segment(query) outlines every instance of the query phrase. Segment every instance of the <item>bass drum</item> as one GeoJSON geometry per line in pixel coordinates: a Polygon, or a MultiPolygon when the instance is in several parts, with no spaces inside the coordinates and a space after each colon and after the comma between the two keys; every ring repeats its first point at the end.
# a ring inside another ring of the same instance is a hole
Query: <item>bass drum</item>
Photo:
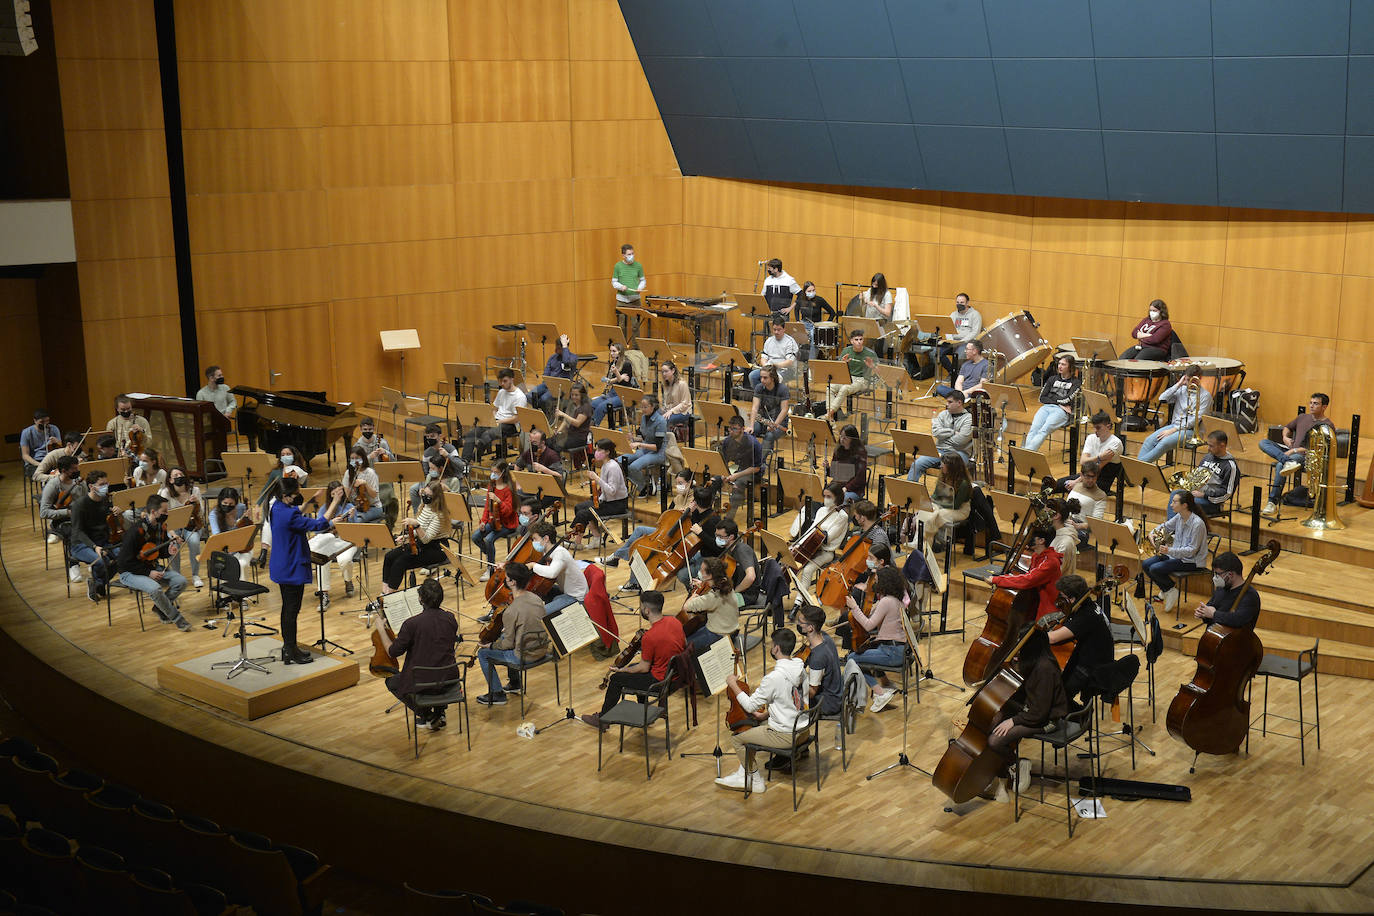
{"type": "Polygon", "coordinates": [[[1043,361],[1053,350],[1052,345],[1040,335],[1037,324],[1028,310],[1005,316],[989,327],[980,339],[985,348],[997,351],[1000,355],[999,363],[1004,368],[1005,382],[1009,383],[1029,373],[1043,361]]]}

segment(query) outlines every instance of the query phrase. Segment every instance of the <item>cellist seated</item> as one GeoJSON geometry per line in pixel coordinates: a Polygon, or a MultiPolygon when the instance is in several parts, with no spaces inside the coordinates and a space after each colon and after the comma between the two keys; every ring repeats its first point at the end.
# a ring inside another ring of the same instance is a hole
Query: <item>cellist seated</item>
{"type": "MultiPolygon", "coordinates": [[[[596,562],[608,567],[616,567],[622,561],[629,561],[634,546],[640,539],[651,534],[657,530],[657,526],[639,524],[633,530],[630,536],[613,554],[596,557],[596,562]]],[[[677,473],[674,479],[673,492],[668,509],[687,512],[693,502],[692,489],[693,471],[684,468],[677,473]]]]}
{"type": "Polygon", "coordinates": [[[538,660],[547,654],[548,637],[541,621],[546,610],[539,597],[525,589],[532,575],[530,567],[520,562],[511,562],[504,565],[506,580],[512,596],[511,602],[501,613],[502,626],[500,635],[493,643],[481,646],[477,653],[477,660],[488,687],[487,693],[477,698],[477,703],[484,706],[503,705],[507,703],[507,693],[518,693],[523,689],[519,672],[511,669],[509,665],[538,660]],[[507,666],[507,681],[504,685],[496,669],[497,665],[507,666]]]}
{"type": "Polygon", "coordinates": [[[1031,631],[1016,660],[1017,670],[1023,680],[1023,686],[1017,693],[1020,704],[1014,699],[1002,712],[989,737],[989,746],[1007,760],[1006,772],[993,780],[987,789],[995,791],[996,800],[1006,800],[1006,793],[1014,792],[1018,781],[1024,786],[1030,775],[1030,761],[1017,755],[1020,739],[1051,729],[1068,713],[1068,701],[1058,664],[1050,648],[1050,643],[1046,633],[1032,624],[1031,631]]]}
{"type": "Polygon", "coordinates": [[[740,764],[735,773],[715,779],[715,784],[726,788],[760,793],[765,791],[765,780],[749,756],[745,743],[786,749],[791,746],[798,718],[808,714],[795,705],[805,675],[803,661],[790,655],[796,647],[796,635],[791,629],[776,629],[771,636],[770,656],[774,659],[774,668],[763,677],[756,690],[750,693],[744,691],[733,673],[727,677],[727,690],[743,710],[758,719],[762,727],[747,728],[733,735],[732,742],[740,764]]]}
{"type": "Polygon", "coordinates": [[[1236,607],[1236,597],[1246,582],[1240,558],[1232,552],[1228,551],[1218,555],[1212,563],[1214,593],[1207,603],[1200,605],[1194,612],[1196,618],[1220,625],[1235,628],[1254,627],[1261,609],[1261,601],[1258,592],[1253,588],[1247,589],[1236,607]]]}

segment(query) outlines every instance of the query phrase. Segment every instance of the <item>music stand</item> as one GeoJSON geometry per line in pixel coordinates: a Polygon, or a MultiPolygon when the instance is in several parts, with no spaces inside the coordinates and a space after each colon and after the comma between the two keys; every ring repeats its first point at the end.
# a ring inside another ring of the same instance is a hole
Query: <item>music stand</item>
{"type": "Polygon", "coordinates": [[[1122,455],[1121,459],[1123,480],[1130,485],[1138,486],[1140,490],[1141,511],[1140,520],[1142,537],[1145,532],[1146,519],[1145,490],[1151,488],[1163,493],[1167,498],[1173,491],[1164,477],[1161,469],[1153,463],[1141,461],[1137,458],[1122,455]]]}
{"type": "Polygon", "coordinates": [[[157,493],[162,487],[157,484],[150,484],[142,486],[124,489],[110,494],[112,507],[120,507],[128,509],[136,515],[144,506],[148,497],[157,493]]]}
{"type": "MultiPolygon", "coordinates": [[[[638,340],[640,328],[647,327],[654,316],[648,311],[643,308],[626,304],[617,304],[616,309],[617,314],[625,318],[626,330],[632,339],[638,340]],[[630,324],[632,318],[634,325],[630,324]]],[[[593,331],[604,326],[593,325],[593,331]]],[[[598,335],[603,339],[608,339],[603,335],[598,335]]],[[[618,325],[615,330],[619,331],[618,325]]]]}
{"type": "Polygon", "coordinates": [[[874,366],[874,373],[887,389],[898,393],[911,381],[911,377],[902,366],[890,365],[880,363],[874,366]]]}
{"type": "Polygon", "coordinates": [[[780,491],[785,500],[789,496],[795,500],[795,504],[799,511],[809,499],[812,503],[819,504],[822,500],[824,481],[820,474],[810,471],[799,471],[781,468],[777,470],[780,491]]]}
{"type": "Polygon", "coordinates": [[[721,455],[716,450],[685,447],[680,447],[685,467],[690,470],[703,474],[707,479],[717,476],[724,477],[728,472],[721,455]]]}
{"type": "Polygon", "coordinates": [[[811,379],[816,382],[823,378],[827,400],[829,396],[829,384],[847,384],[853,381],[847,360],[832,360],[812,359],[809,364],[811,379]]]}
{"type": "Polygon", "coordinates": [[[527,321],[525,330],[530,339],[539,338],[541,350],[541,363],[547,363],[546,345],[551,341],[557,345],[559,341],[560,333],[555,323],[527,321]]]}
{"type": "Polygon", "coordinates": [[[934,511],[935,507],[929,495],[929,491],[923,482],[907,480],[904,476],[894,476],[883,477],[890,504],[899,508],[900,512],[909,514],[920,511],[934,511]]]}
{"type": "Polygon", "coordinates": [[[996,514],[1003,520],[1009,522],[1009,527],[1014,530],[1018,528],[1020,521],[1031,514],[1031,504],[1028,497],[1005,492],[999,489],[992,489],[991,496],[996,514]]]}
{"type": "Polygon", "coordinates": [[[593,443],[601,439],[609,439],[615,446],[617,455],[625,455],[632,454],[634,450],[627,434],[620,430],[612,429],[607,427],[593,426],[591,430],[593,443]]]}
{"type": "Polygon", "coordinates": [[[541,501],[546,497],[560,500],[566,504],[571,500],[561,477],[533,471],[527,471],[511,468],[510,473],[517,490],[523,496],[532,496],[541,501]]]}
{"type": "Polygon", "coordinates": [[[591,619],[583,603],[578,602],[546,614],[541,621],[553,647],[555,667],[564,657],[568,662],[569,701],[563,716],[548,725],[537,727],[533,733],[539,734],[561,723],[577,719],[573,696],[574,685],[572,656],[577,650],[599,640],[597,625],[591,619]]]}
{"type": "Polygon", "coordinates": [[[983,386],[994,404],[1004,413],[1008,410],[1023,412],[1027,410],[1022,391],[1019,386],[1008,384],[998,384],[988,381],[984,381],[983,386]]]}
{"type": "Polygon", "coordinates": [[[939,457],[939,453],[935,439],[931,433],[893,427],[887,431],[892,439],[894,450],[904,455],[921,456],[939,457]]]}
{"type": "Polygon", "coordinates": [[[243,495],[245,503],[251,502],[251,489],[254,477],[265,478],[278,466],[278,456],[264,452],[242,451],[226,451],[220,454],[220,459],[223,463],[228,477],[242,478],[244,482],[243,495]]]}
{"type": "Polygon", "coordinates": [[[193,512],[195,507],[190,503],[169,511],[165,522],[165,526],[168,531],[178,531],[188,527],[193,512]]]}
{"type": "MultiPolygon", "coordinates": [[[[115,433],[111,430],[99,429],[99,430],[92,428],[83,434],[83,438],[78,445],[77,455],[80,456],[94,453],[98,448],[98,444],[99,440],[107,435],[113,437],[115,433]]],[[[116,447],[119,447],[120,443],[116,442],[116,447]]]]}
{"type": "Polygon", "coordinates": [[[760,529],[757,533],[764,549],[757,554],[761,556],[771,556],[786,564],[792,562],[788,547],[788,539],[764,529],[760,529]]]}
{"type": "Polygon", "coordinates": [[[644,392],[642,388],[619,384],[612,384],[611,388],[621,399],[627,422],[631,411],[636,410],[644,396],[644,392]]]}
{"type": "Polygon", "coordinates": [[[482,386],[485,380],[485,375],[480,364],[454,362],[444,363],[445,375],[454,381],[453,400],[462,401],[462,388],[465,383],[472,393],[482,386]]]}
{"type": "MultiPolygon", "coordinates": [[[[1037,483],[1047,477],[1053,478],[1047,458],[1042,453],[1015,446],[1009,446],[1008,453],[1018,473],[1024,473],[1028,479],[1028,490],[1039,490],[1037,483]]],[[[1015,480],[1010,481],[1014,488],[1015,480]]]]}
{"type": "Polygon", "coordinates": [[[671,342],[665,339],[645,337],[638,337],[637,342],[638,348],[648,356],[650,362],[655,365],[668,360],[678,361],[688,359],[691,355],[691,351],[675,348],[671,342]]]}
{"type": "Polygon", "coordinates": [[[106,475],[109,482],[116,483],[122,483],[126,477],[129,465],[129,459],[122,457],[88,460],[81,461],[79,467],[83,479],[89,474],[96,471],[103,471],[106,475]]]}
{"type": "Polygon", "coordinates": [[[335,535],[357,547],[362,558],[362,583],[368,582],[368,556],[369,548],[382,545],[388,549],[395,544],[395,540],[389,528],[381,522],[363,523],[338,522],[335,526],[335,535]]]}
{"type": "Polygon", "coordinates": [[[314,566],[317,589],[317,598],[320,626],[320,639],[311,644],[309,648],[319,648],[322,654],[329,655],[331,648],[337,649],[345,655],[352,655],[353,651],[327,638],[325,632],[326,594],[323,581],[323,571],[327,565],[352,547],[351,543],[347,546],[343,547],[328,555],[310,552],[311,562],[314,566]]]}
{"type": "Polygon", "coordinates": [[[842,340],[847,344],[854,330],[863,330],[865,337],[865,347],[869,346],[874,342],[885,339],[880,325],[877,320],[860,316],[841,316],[840,321],[842,332],[842,340]]]}
{"type": "Polygon", "coordinates": [[[737,348],[729,346],[704,342],[702,346],[703,350],[709,350],[709,354],[703,354],[697,370],[698,374],[713,371],[718,368],[722,373],[723,385],[721,397],[725,397],[725,392],[734,381],[730,369],[732,363],[734,368],[746,375],[753,366],[746,358],[743,352],[737,348]]]}
{"type": "Polygon", "coordinates": [[[808,450],[812,452],[813,460],[813,468],[818,466],[821,456],[828,458],[837,443],[835,437],[833,428],[829,422],[822,418],[813,418],[792,414],[790,418],[793,453],[793,465],[796,463],[795,452],[796,444],[799,440],[807,443],[808,450]]]}
{"type": "Polygon", "coordinates": [[[1113,425],[1120,419],[1115,415],[1114,406],[1111,398],[1087,387],[1080,387],[1080,393],[1083,397],[1084,409],[1083,415],[1078,422],[1085,425],[1089,423],[1092,416],[1099,411],[1105,413],[1112,418],[1113,425]]]}
{"type": "Polygon", "coordinates": [[[384,330],[379,332],[383,352],[391,352],[395,351],[400,353],[400,390],[403,397],[405,396],[405,358],[407,350],[418,350],[421,346],[416,329],[384,330]]]}
{"type": "Polygon", "coordinates": [[[748,314],[757,315],[770,315],[772,310],[763,294],[752,292],[731,293],[742,313],[746,312],[744,307],[748,306],[748,314]]]}
{"type": "MultiPolygon", "coordinates": [[[[1242,453],[1247,451],[1242,435],[1233,421],[1226,418],[1208,414],[1204,416],[1207,432],[1220,431],[1226,433],[1228,440],[1227,445],[1228,451],[1242,453]]],[[[82,466],[84,472],[85,466],[84,462],[82,466]]]]}
{"type": "Polygon", "coordinates": [[[609,344],[615,344],[619,346],[622,354],[628,349],[625,337],[619,326],[615,325],[592,324],[593,337],[600,342],[606,344],[609,351],[609,344]]]}
{"type": "Polygon", "coordinates": [[[785,332],[797,343],[799,348],[809,346],[810,342],[810,336],[804,324],[798,321],[789,321],[785,323],[785,332]]]}
{"type": "Polygon", "coordinates": [[[709,431],[713,431],[718,439],[726,435],[726,429],[731,419],[736,416],[742,416],[741,412],[735,402],[723,403],[708,400],[703,398],[695,401],[695,405],[702,417],[705,428],[709,431]]]}
{"type": "Polygon", "coordinates": [[[400,493],[405,493],[407,489],[407,484],[423,481],[426,476],[422,461],[392,461],[374,465],[373,469],[378,473],[379,484],[383,482],[392,482],[400,493]]]}
{"type": "MultiPolygon", "coordinates": [[[[1141,552],[1133,531],[1129,525],[1089,516],[1086,520],[1098,545],[1108,544],[1108,551],[1114,562],[1118,557],[1118,550],[1124,554],[1119,558],[1128,561],[1127,566],[1134,572],[1140,572],[1142,560],[1141,552]]],[[[1148,637],[1142,634],[1142,641],[1148,643],[1148,637]]]]}
{"type": "Polygon", "coordinates": [[[1076,354],[1080,359],[1101,361],[1114,360],[1119,357],[1111,340],[1106,338],[1089,338],[1071,337],[1070,339],[1076,354]]]}
{"type": "Polygon", "coordinates": [[[552,438],[552,432],[548,424],[546,415],[539,409],[528,407],[517,407],[516,412],[518,425],[527,436],[530,431],[536,429],[540,430],[544,436],[545,444],[549,444],[552,438]]]}

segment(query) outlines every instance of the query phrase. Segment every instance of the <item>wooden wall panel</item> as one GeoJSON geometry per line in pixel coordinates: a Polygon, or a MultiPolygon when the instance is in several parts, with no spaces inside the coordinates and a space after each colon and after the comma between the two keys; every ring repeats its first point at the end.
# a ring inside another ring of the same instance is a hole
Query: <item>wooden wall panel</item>
{"type": "Polygon", "coordinates": [[[1028,249],[1031,245],[1033,198],[989,195],[945,193],[940,197],[943,206],[940,241],[942,245],[956,245],[1001,248],[1028,249]]]}
{"type": "MultiPolygon", "coordinates": [[[[380,386],[398,387],[399,383],[398,356],[385,354],[381,349],[379,331],[408,327],[400,317],[395,295],[376,298],[354,299],[335,299],[329,303],[328,341],[332,346],[334,373],[329,382],[329,390],[336,399],[362,402],[376,398],[380,386]]],[[[412,380],[407,377],[407,389],[412,380]]]]}
{"type": "MultiPolygon", "coordinates": [[[[0,315],[12,343],[3,350],[11,390],[0,406],[0,423],[6,431],[18,432],[32,423],[32,411],[40,405],[55,410],[47,402],[42,349],[35,344],[40,340],[37,283],[34,279],[0,278],[0,315]]],[[[19,445],[15,444],[0,444],[0,455],[4,460],[19,459],[19,445]]],[[[59,428],[65,429],[68,424],[57,420],[59,428]]]]}
{"type": "Polygon", "coordinates": [[[71,200],[81,200],[142,197],[167,197],[169,192],[164,134],[160,127],[155,130],[107,130],[67,131],[66,138],[71,200]]]}
{"type": "Polygon", "coordinates": [[[1225,327],[1316,337],[1336,337],[1342,278],[1335,275],[1227,267],[1218,324],[1225,327]]]}
{"type": "MultiPolygon", "coordinates": [[[[1305,405],[1311,392],[1322,391],[1338,396],[1332,389],[1336,342],[1325,338],[1271,334],[1246,330],[1227,330],[1227,355],[1244,360],[1248,374],[1246,385],[1262,391],[1261,412],[1271,422],[1287,422],[1295,413],[1298,405],[1305,405]]],[[[1355,405],[1350,403],[1333,408],[1333,416],[1344,425],[1355,405]]]]}
{"type": "Polygon", "coordinates": [[[929,243],[939,243],[942,211],[939,192],[897,189],[893,190],[866,189],[854,189],[855,235],[862,238],[875,239],[895,239],[929,243]]]}
{"type": "Polygon", "coordinates": [[[568,0],[449,0],[449,20],[453,24],[448,32],[450,56],[455,60],[565,60],[569,57],[568,0]]]}
{"type": "MultiPolygon", "coordinates": [[[[713,226],[736,229],[768,229],[768,195],[771,189],[769,185],[733,180],[694,177],[683,182],[683,223],[688,226],[713,226]]],[[[699,265],[698,270],[708,273],[719,271],[708,265],[699,265]]]]}
{"type": "Polygon", "coordinates": [[[318,248],[212,253],[193,255],[192,262],[197,310],[257,308],[288,303],[328,300],[331,290],[328,249],[318,248]]]}
{"type": "Polygon", "coordinates": [[[58,63],[59,81],[70,85],[82,85],[85,91],[71,97],[71,104],[63,104],[62,123],[66,130],[141,129],[162,130],[162,102],[158,64],[155,57],[151,59],[60,59],[58,63]]]}
{"type": "Polygon", "coordinates": [[[571,102],[570,115],[573,121],[660,120],[659,112],[638,59],[626,60],[581,60],[572,62],[569,69],[571,102]]]}
{"type": "MultiPolygon", "coordinates": [[[[864,282],[872,273],[856,262],[854,239],[847,237],[770,232],[767,236],[767,247],[759,252],[760,258],[749,258],[745,266],[751,275],[758,271],[761,279],[762,275],[755,263],[763,257],[779,257],[785,265],[799,270],[803,265],[812,274],[796,278],[799,283],[809,278],[820,284],[830,285],[836,282],[864,282]]],[[[740,255],[749,253],[741,250],[740,255]]]]}
{"type": "Polygon", "coordinates": [[[392,187],[335,188],[327,192],[328,241],[335,245],[451,238],[457,234],[459,227],[452,202],[457,185],[441,184],[392,187]]]}
{"type": "MultiPolygon", "coordinates": [[[[723,230],[707,227],[683,225],[683,263],[693,268],[689,272],[730,278],[741,281],[750,280],[761,273],[755,262],[764,255],[767,248],[767,234],[763,231],[743,229],[723,230]]],[[[731,290],[750,290],[752,286],[737,284],[730,287],[731,290]]],[[[804,265],[797,265],[797,269],[802,269],[804,265]]]]}
{"type": "Polygon", "coordinates": [[[603,283],[607,292],[611,292],[610,277],[623,243],[635,245],[636,260],[644,267],[650,291],[663,292],[659,282],[663,275],[681,273],[683,261],[682,227],[678,225],[625,228],[580,231],[574,234],[574,276],[576,280],[596,280],[603,283]]]}
{"type": "Polygon", "coordinates": [[[322,59],[322,44],[337,14],[339,0],[294,0],[290,4],[273,0],[183,0],[176,7],[176,34],[178,57],[183,60],[278,61],[313,61],[322,59]]]}
{"type": "MultiPolygon", "coordinates": [[[[1337,336],[1342,339],[1350,339],[1374,343],[1374,318],[1371,318],[1371,309],[1374,305],[1374,278],[1355,276],[1345,276],[1342,281],[1337,329],[1337,336]]],[[[1374,364],[1366,364],[1366,370],[1374,376],[1374,364]]]]}
{"type": "Polygon", "coordinates": [[[1225,208],[1209,207],[1191,207],[1133,203],[1126,205],[1123,256],[1171,261],[1216,264],[1225,264],[1228,212],[1225,208]]]}
{"type": "Polygon", "coordinates": [[[333,229],[326,206],[326,191],[315,189],[311,190],[224,194],[189,195],[187,200],[191,247],[194,253],[322,247],[328,244],[333,229]]]}
{"type": "Polygon", "coordinates": [[[322,81],[327,90],[322,95],[321,122],[328,126],[415,124],[449,124],[452,105],[450,69],[445,61],[328,61],[323,64],[322,81]]]}
{"type": "MultiPolygon", "coordinates": [[[[112,397],[121,392],[134,391],[178,393],[182,391],[182,348],[179,322],[174,318],[140,321],[120,317],[110,320],[85,320],[84,327],[87,378],[92,419],[106,420],[111,416],[112,397]]],[[[83,311],[85,305],[83,284],[83,311]]]]}
{"type": "Polygon", "coordinates": [[[55,50],[58,59],[141,59],[154,61],[158,59],[152,0],[130,0],[120,4],[116,14],[111,14],[107,0],[63,0],[52,5],[55,50]]]}
{"type": "Polygon", "coordinates": [[[513,61],[475,61],[455,61],[452,66],[453,121],[458,122],[477,122],[569,120],[570,67],[565,60],[513,61]]]}
{"type": "Polygon", "coordinates": [[[1222,267],[1214,265],[1126,258],[1122,262],[1119,314],[1129,321],[1126,332],[1147,314],[1149,302],[1156,298],[1164,300],[1169,306],[1171,317],[1184,321],[1195,320],[1205,316],[1215,321],[1220,309],[1225,272],[1222,267]]]}
{"type": "Polygon", "coordinates": [[[617,0],[569,0],[568,4],[570,43],[570,55],[572,60],[623,61],[637,61],[638,57],[624,22],[617,0]]]}
{"type": "Polygon", "coordinates": [[[188,194],[242,193],[323,188],[320,149],[322,131],[316,127],[307,129],[217,130],[182,131],[188,194]]]}
{"type": "Polygon", "coordinates": [[[1038,250],[1031,252],[1029,305],[1038,317],[1042,310],[1050,308],[1113,316],[1118,314],[1121,285],[1121,259],[1038,250]]]}
{"type": "Polygon", "coordinates": [[[939,296],[951,300],[960,291],[968,292],[972,298],[985,303],[995,303],[1021,306],[1028,302],[1030,251],[1002,248],[983,248],[945,244],[940,247],[939,296]]]}
{"type": "Polygon", "coordinates": [[[103,260],[129,258],[169,257],[173,255],[170,206],[167,198],[149,198],[81,200],[72,202],[72,220],[78,260],[103,260]]]}
{"type": "Polygon", "coordinates": [[[518,285],[535,285],[561,282],[573,276],[572,232],[480,237],[461,239],[456,242],[458,280],[455,288],[466,289],[508,288],[518,285]]]}
{"type": "Polygon", "coordinates": [[[680,176],[678,166],[662,122],[655,118],[651,120],[627,121],[574,121],[571,126],[572,169],[581,178],[641,175],[680,176]]]}
{"type": "Polygon", "coordinates": [[[1343,269],[1344,273],[1374,278],[1374,218],[1365,216],[1351,215],[1348,221],[1343,269]]]}
{"type": "Polygon", "coordinates": [[[321,122],[322,98],[322,65],[310,62],[182,61],[178,67],[184,129],[252,128],[257,129],[319,126],[321,122]]]}
{"type": "MultiPolygon", "coordinates": [[[[375,61],[443,61],[448,59],[449,12],[446,0],[329,0],[329,21],[333,27],[322,35],[320,54],[326,60],[375,61]]],[[[464,21],[460,14],[454,25],[462,29],[464,21]]]]}
{"type": "Polygon", "coordinates": [[[456,289],[463,275],[457,263],[459,243],[451,239],[439,239],[353,245],[335,245],[322,251],[331,267],[332,286],[321,298],[355,299],[456,289]]]}
{"type": "Polygon", "coordinates": [[[267,354],[269,372],[281,373],[274,378],[274,386],[280,389],[309,389],[322,386],[337,389],[327,383],[334,378],[332,349],[322,335],[329,324],[329,308],[327,303],[302,304],[298,301],[287,308],[264,310],[262,314],[266,326],[267,354]],[[312,329],[318,329],[319,333],[311,334],[312,329]]]}
{"type": "Polygon", "coordinates": [[[853,198],[850,194],[819,189],[776,186],[769,189],[767,215],[768,225],[777,230],[798,234],[835,236],[851,238],[855,235],[855,210],[853,198]]]}
{"type": "Polygon", "coordinates": [[[574,180],[573,217],[577,229],[597,229],[631,225],[669,225],[682,223],[682,203],[681,180],[673,178],[635,176],[624,178],[588,178],[574,180]]]}
{"type": "Polygon", "coordinates": [[[573,228],[573,183],[563,180],[544,180],[516,182],[466,182],[455,186],[452,209],[459,236],[492,235],[505,235],[546,231],[565,231],[573,228]]]}
{"type": "Polygon", "coordinates": [[[513,180],[572,177],[571,128],[568,122],[534,122],[530,123],[453,124],[455,174],[465,181],[513,180]]]}
{"type": "MultiPolygon", "coordinates": [[[[82,320],[109,322],[124,317],[135,319],[157,316],[170,319],[175,325],[178,312],[175,264],[172,257],[97,261],[79,260],[78,268],[82,320]]],[[[142,325],[147,323],[139,320],[132,323],[142,325]]]]}
{"type": "Polygon", "coordinates": [[[1228,221],[1226,259],[1228,265],[1333,274],[1341,273],[1344,259],[1346,217],[1341,214],[1303,213],[1257,210],[1233,210],[1228,221]]]}
{"type": "Polygon", "coordinates": [[[1124,242],[1125,206],[1122,202],[1055,199],[1036,199],[1034,206],[1034,217],[1031,244],[1034,249],[1117,258],[1121,256],[1124,242]]]}
{"type": "MultiPolygon", "coordinates": [[[[1333,398],[1331,408],[1334,415],[1341,418],[1349,418],[1352,413],[1363,412],[1362,421],[1369,416],[1369,407],[1374,404],[1374,373],[1369,370],[1374,364],[1374,342],[1341,339],[1336,342],[1336,353],[1332,370],[1333,378],[1328,387],[1314,390],[1323,390],[1333,398]]],[[[1366,474],[1368,457],[1362,455],[1360,473],[1366,474]]]]}
{"type": "MultiPolygon", "coordinates": [[[[854,268],[851,276],[843,278],[846,282],[862,282],[870,279],[874,271],[865,272],[869,264],[884,272],[890,287],[907,287],[909,297],[937,297],[939,290],[939,246],[927,243],[884,240],[856,240],[854,244],[854,268]]],[[[802,264],[803,273],[795,276],[803,284],[808,278],[817,279],[805,272],[810,266],[802,264]]],[[[820,292],[828,298],[831,294],[820,292]]]]}
{"type": "MultiPolygon", "coordinates": [[[[269,375],[268,342],[268,327],[265,310],[241,310],[197,311],[198,347],[203,369],[213,365],[220,365],[230,386],[241,385],[268,388],[273,385],[269,375]]],[[[270,332],[277,335],[286,332],[285,328],[273,327],[270,332]]]]}
{"type": "Polygon", "coordinates": [[[334,127],[323,128],[321,145],[322,177],[326,187],[376,187],[380,186],[452,183],[454,179],[452,127],[448,125],[392,125],[388,126],[334,127]]]}

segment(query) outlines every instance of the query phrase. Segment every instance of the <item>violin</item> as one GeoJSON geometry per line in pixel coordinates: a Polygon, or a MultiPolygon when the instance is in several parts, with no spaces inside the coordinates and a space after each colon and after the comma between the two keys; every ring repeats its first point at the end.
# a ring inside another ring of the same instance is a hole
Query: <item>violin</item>
{"type": "MultiPolygon", "coordinates": [[[[560,505],[561,500],[536,513],[526,531],[512,547],[502,564],[495,569],[488,580],[484,591],[485,599],[492,608],[501,608],[509,604],[512,598],[505,574],[504,564],[516,562],[529,564],[538,560],[539,556],[532,548],[532,527],[560,505]]],[[[553,584],[552,580],[537,575],[532,577],[526,587],[526,591],[534,592],[542,598],[549,590],[553,584]]],[[[493,622],[497,619],[493,613],[493,622]]],[[[501,632],[497,629],[496,636],[501,632]]],[[[483,638],[483,642],[489,641],[483,638]]]]}
{"type": "MultiPolygon", "coordinates": [[[[645,632],[642,628],[637,631],[621,653],[615,658],[611,667],[616,668],[622,668],[630,664],[634,657],[640,650],[645,632]]],[[[608,670],[598,689],[604,690],[609,686],[609,682],[612,672],[608,670]]]]}
{"type": "Polygon", "coordinates": [[[418,526],[408,526],[406,535],[408,548],[411,555],[417,555],[419,549],[418,526]]]}
{"type": "Polygon", "coordinates": [[[1023,679],[1010,663],[1020,651],[1035,629],[1047,631],[1063,622],[1064,614],[1057,610],[1036,621],[999,661],[997,669],[968,700],[968,721],[958,738],[950,742],[932,776],[932,783],[957,804],[969,801],[985,789],[1006,765],[1008,759],[991,747],[990,740],[995,724],[1003,718],[1003,712],[1023,684],[1023,679]]]}
{"type": "Polygon", "coordinates": [[[136,551],[138,558],[145,563],[154,564],[160,559],[162,550],[179,539],[174,536],[162,539],[163,535],[167,534],[165,527],[162,523],[159,523],[157,534],[150,534],[145,526],[141,528],[143,536],[143,541],[136,551]]]}
{"type": "MultiPolygon", "coordinates": [[[[1066,595],[1060,594],[1056,599],[1056,607],[1064,612],[1066,620],[1089,598],[1095,602],[1107,591],[1114,588],[1128,577],[1129,572],[1126,566],[1118,565],[1110,569],[1109,573],[1090,588],[1089,592],[1075,602],[1070,602],[1066,595]]],[[[1074,637],[1063,642],[1052,644],[1051,649],[1062,671],[1065,668],[1078,640],[1074,637]]]]}
{"type": "MultiPolygon", "coordinates": [[[[1182,741],[1196,753],[1227,754],[1237,752],[1249,729],[1250,707],[1245,690],[1263,658],[1263,647],[1252,626],[1237,628],[1211,623],[1200,639],[1196,653],[1197,669],[1191,682],[1181,685],[1168,710],[1165,724],[1170,735],[1182,741]]],[[[1236,596],[1233,610],[1249,590],[1255,577],[1264,573],[1281,552],[1278,540],[1269,540],[1265,555],[1256,562],[1236,596]]]]}
{"type": "Polygon", "coordinates": [[[108,543],[116,545],[122,542],[125,534],[124,522],[122,513],[112,508],[107,516],[106,523],[108,531],[107,537],[108,543]]]}
{"type": "Polygon", "coordinates": [[[355,487],[355,502],[357,509],[360,513],[367,513],[372,507],[372,502],[368,495],[369,489],[366,483],[361,480],[357,480],[355,487]]]}
{"type": "Polygon", "coordinates": [[[75,498],[76,485],[74,484],[59,492],[53,503],[53,509],[63,509],[70,508],[75,498]]]}
{"type": "Polygon", "coordinates": [[[875,527],[894,520],[899,512],[898,506],[890,506],[882,517],[863,530],[852,535],[840,555],[822,570],[813,592],[822,606],[843,609],[851,587],[866,570],[870,547],[868,536],[875,527]]]}
{"type": "Polygon", "coordinates": [[[129,430],[126,441],[126,450],[131,457],[136,456],[142,451],[147,444],[147,435],[139,425],[133,425],[129,430]]]}

